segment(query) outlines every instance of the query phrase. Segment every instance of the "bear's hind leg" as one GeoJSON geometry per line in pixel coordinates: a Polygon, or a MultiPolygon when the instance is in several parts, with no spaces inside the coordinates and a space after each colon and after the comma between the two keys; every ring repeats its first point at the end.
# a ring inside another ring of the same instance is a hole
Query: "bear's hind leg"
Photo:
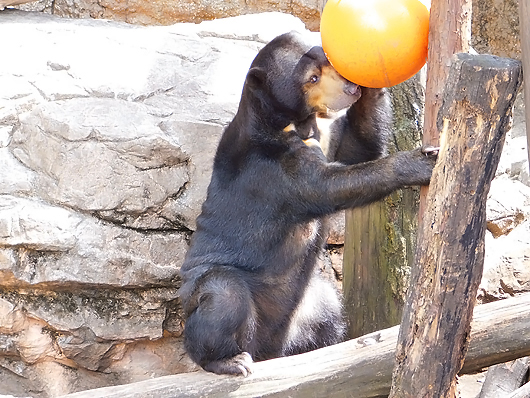
{"type": "Polygon", "coordinates": [[[339,293],[335,287],[331,282],[325,279],[319,274],[315,273],[305,291],[304,296],[293,314],[285,342],[282,351],[283,355],[293,355],[306,352],[341,342],[344,338],[346,330],[346,325],[343,318],[342,305],[339,293]]]}
{"type": "Polygon", "coordinates": [[[192,359],[206,370],[219,374],[230,374],[247,376],[251,372],[252,358],[250,354],[251,346],[254,339],[255,323],[255,312],[252,298],[248,286],[240,277],[229,270],[225,270],[221,272],[211,272],[200,281],[200,286],[194,294],[198,304],[196,309],[189,315],[185,325],[184,340],[186,349],[192,359]]]}

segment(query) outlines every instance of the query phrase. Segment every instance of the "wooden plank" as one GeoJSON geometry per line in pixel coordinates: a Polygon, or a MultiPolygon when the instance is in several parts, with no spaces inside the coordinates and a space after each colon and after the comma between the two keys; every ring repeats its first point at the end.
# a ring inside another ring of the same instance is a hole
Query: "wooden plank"
{"type": "Polygon", "coordinates": [[[348,315],[348,336],[353,339],[367,333],[399,324],[403,302],[394,297],[394,288],[392,278],[397,278],[393,269],[394,265],[390,263],[388,251],[392,250],[388,241],[387,228],[396,228],[389,219],[386,201],[381,201],[362,208],[346,211],[346,222],[345,247],[343,267],[343,286],[345,310],[348,315]]]}
{"type": "Polygon", "coordinates": [[[472,2],[468,0],[433,0],[431,4],[427,74],[424,127],[424,145],[439,146],[439,132],[437,128],[437,116],[442,104],[443,96],[451,65],[451,59],[455,53],[468,53],[471,34],[471,16],[472,2]]]}
{"type": "MultiPolygon", "coordinates": [[[[416,237],[419,187],[410,187],[394,193],[381,202],[363,208],[346,210],[346,220],[343,269],[343,287],[345,311],[348,321],[348,337],[353,338],[378,330],[400,324],[410,266],[412,266],[416,237]]],[[[391,89],[394,118],[392,134],[389,140],[389,151],[392,153],[398,150],[411,150],[421,145],[421,136],[423,112],[417,105],[424,102],[424,91],[420,76],[419,75],[391,89]]]]}
{"type": "MultiPolygon", "coordinates": [[[[151,398],[199,397],[218,398],[233,397],[237,398],[266,397],[318,397],[335,398],[340,397],[371,398],[387,395],[390,390],[392,369],[399,327],[393,327],[353,340],[304,354],[256,363],[254,373],[247,378],[217,375],[201,371],[192,373],[167,376],[121,386],[108,387],[71,394],[64,396],[70,398],[151,398]]],[[[464,369],[465,373],[473,373],[484,367],[530,355],[530,294],[479,306],[475,309],[471,332],[471,341],[464,369]]]]}
{"type": "Polygon", "coordinates": [[[521,67],[518,61],[486,55],[457,54],[451,69],[437,126],[442,133],[440,154],[432,177],[424,216],[419,229],[415,263],[411,275],[411,285],[404,311],[397,351],[397,360],[391,397],[410,398],[453,398],[456,393],[456,375],[460,371],[468,344],[469,328],[477,290],[481,279],[484,256],[484,240],[486,228],[486,205],[487,195],[499,161],[506,133],[508,129],[514,100],[521,83],[521,67]]]}
{"type": "Polygon", "coordinates": [[[530,293],[516,298],[494,302],[486,305],[480,305],[475,308],[471,329],[470,343],[461,373],[466,374],[473,373],[482,369],[499,363],[503,363],[530,355],[529,343],[530,335],[530,319],[520,319],[520,316],[530,310],[524,306],[529,305],[530,293]],[[512,353],[519,353],[515,357],[512,353]]]}
{"type": "MultiPolygon", "coordinates": [[[[523,70],[526,76],[530,76],[530,4],[528,0],[519,0],[519,17],[520,33],[521,47],[523,66],[523,70]]],[[[530,78],[526,77],[524,84],[525,112],[526,120],[527,147],[529,164],[530,168],[530,78]]]]}
{"type": "MultiPolygon", "coordinates": [[[[471,22],[472,0],[431,0],[429,31],[429,41],[425,98],[425,107],[423,145],[439,147],[439,131],[437,127],[437,116],[442,103],[444,91],[453,55],[457,53],[467,53],[469,49],[469,44],[471,37],[471,22]]],[[[425,210],[429,187],[422,187],[420,193],[420,200],[419,217],[422,218],[425,210]]]]}

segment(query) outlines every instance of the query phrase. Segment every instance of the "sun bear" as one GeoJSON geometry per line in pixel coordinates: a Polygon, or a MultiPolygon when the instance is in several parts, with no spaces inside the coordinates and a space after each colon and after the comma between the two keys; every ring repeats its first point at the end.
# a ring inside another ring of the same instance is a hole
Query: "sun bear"
{"type": "Polygon", "coordinates": [[[404,186],[428,184],[436,158],[436,151],[417,149],[384,157],[390,118],[389,101],[385,89],[367,89],[345,80],[332,68],[321,47],[312,45],[300,34],[292,32],[277,37],[261,49],[253,61],[246,77],[237,113],[223,133],[214,160],[212,177],[192,241],[181,271],[182,284],[180,296],[187,318],[184,335],[185,346],[192,359],[206,370],[221,374],[248,374],[253,361],[300,353],[340,342],[345,332],[340,296],[332,284],[318,274],[316,264],[326,242],[326,217],[340,210],[369,204],[404,186]]]}

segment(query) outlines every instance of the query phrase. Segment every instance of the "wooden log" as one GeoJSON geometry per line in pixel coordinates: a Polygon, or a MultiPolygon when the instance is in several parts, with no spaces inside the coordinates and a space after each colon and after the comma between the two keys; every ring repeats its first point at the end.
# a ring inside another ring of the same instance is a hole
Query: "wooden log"
{"type": "Polygon", "coordinates": [[[525,113],[526,123],[527,145],[528,159],[530,168],[530,76],[530,51],[530,5],[528,1],[520,0],[519,3],[519,16],[520,32],[521,48],[523,67],[524,74],[527,76],[524,83],[525,113]]]}
{"type": "MultiPolygon", "coordinates": [[[[471,22],[472,0],[432,0],[430,12],[428,60],[427,65],[427,79],[425,97],[425,110],[423,140],[424,146],[439,146],[439,131],[437,127],[437,116],[442,103],[444,91],[453,55],[457,53],[467,53],[469,49],[469,44],[471,37],[471,22]]],[[[420,192],[420,198],[419,217],[422,218],[425,210],[428,190],[428,186],[423,186],[420,192]]]]}
{"type": "MultiPolygon", "coordinates": [[[[346,210],[343,265],[343,283],[344,305],[348,323],[348,338],[355,338],[371,332],[400,324],[403,309],[409,272],[413,262],[414,247],[416,239],[419,191],[418,187],[410,187],[393,193],[382,201],[362,208],[346,210]]],[[[411,150],[421,145],[423,110],[416,105],[424,103],[424,92],[420,74],[391,89],[394,119],[392,136],[389,141],[389,149],[391,153],[401,150],[411,150]]]]}
{"type": "Polygon", "coordinates": [[[427,73],[425,117],[424,122],[424,145],[439,146],[439,132],[437,128],[437,116],[442,103],[444,91],[450,68],[453,55],[457,53],[467,53],[469,49],[469,44],[471,37],[471,14],[472,4],[471,0],[433,0],[431,3],[427,73]]]}
{"type": "Polygon", "coordinates": [[[386,209],[385,202],[377,202],[365,207],[346,211],[346,228],[344,246],[343,277],[343,288],[345,311],[347,315],[349,338],[355,338],[371,332],[399,324],[401,317],[404,300],[393,296],[392,285],[389,281],[392,277],[392,269],[386,256],[388,215],[386,209]]]}
{"type": "MultiPolygon", "coordinates": [[[[387,395],[390,390],[392,370],[399,326],[366,335],[360,338],[304,354],[256,363],[253,374],[246,378],[211,374],[203,371],[167,376],[120,386],[108,387],[75,393],[64,396],[70,398],[149,398],[200,397],[219,398],[232,397],[236,398],[267,397],[320,397],[333,398],[340,397],[373,398],[387,395]]],[[[467,374],[495,364],[530,355],[530,294],[475,307],[470,346],[464,370],[467,374]]]]}
{"type": "Polygon", "coordinates": [[[526,357],[505,363],[492,366],[487,371],[485,380],[478,398],[492,398],[505,397],[515,391],[522,386],[526,378],[529,369],[530,357],[526,357]]]}
{"type": "Polygon", "coordinates": [[[471,324],[470,345],[467,351],[464,364],[460,374],[470,374],[492,365],[506,362],[530,355],[529,345],[530,331],[530,319],[521,319],[530,309],[525,307],[530,299],[530,294],[478,306],[474,309],[473,320],[471,324]],[[508,309],[509,304],[514,306],[508,309]],[[522,332],[521,336],[516,334],[522,332]]]}
{"type": "Polygon", "coordinates": [[[411,283],[402,321],[391,397],[410,398],[425,397],[454,397],[456,393],[456,376],[462,366],[468,343],[469,329],[478,286],[481,280],[484,256],[484,241],[486,226],[486,198],[496,170],[511,117],[512,106],[521,81],[521,67],[518,61],[483,55],[458,54],[452,67],[438,121],[438,129],[442,131],[440,155],[432,177],[424,216],[419,228],[415,263],[411,275],[411,283]]]}

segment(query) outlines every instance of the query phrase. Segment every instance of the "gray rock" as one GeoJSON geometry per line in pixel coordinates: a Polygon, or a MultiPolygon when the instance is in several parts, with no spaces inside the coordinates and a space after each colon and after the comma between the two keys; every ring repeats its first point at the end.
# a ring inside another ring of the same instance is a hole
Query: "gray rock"
{"type": "Polygon", "coordinates": [[[474,48],[480,53],[487,53],[505,57],[516,58],[520,59],[521,51],[519,36],[518,0],[508,0],[500,2],[493,0],[473,0],[472,21],[472,38],[471,42],[474,48]]]}
{"type": "Polygon", "coordinates": [[[175,285],[178,269],[183,259],[187,245],[185,237],[174,231],[144,233],[135,230],[121,228],[64,208],[51,206],[41,202],[5,195],[0,198],[0,272],[4,277],[3,285],[16,285],[25,286],[37,284],[82,284],[112,287],[142,287],[151,285],[164,286],[175,285]]]}
{"type": "MultiPolygon", "coordinates": [[[[246,72],[257,51],[268,41],[284,31],[305,29],[302,21],[285,14],[252,15],[194,24],[180,24],[163,27],[142,27],[107,21],[62,19],[44,14],[7,10],[0,13],[0,36],[17,39],[3,41],[0,69],[0,351],[0,394],[50,396],[196,369],[181,349],[182,311],[179,304],[177,271],[183,260],[210,177],[213,154],[223,128],[235,114],[246,72]]],[[[487,269],[481,290],[485,301],[528,290],[528,205],[522,184],[507,178],[525,175],[516,169],[523,153],[519,129],[507,144],[506,165],[498,171],[506,179],[492,187],[488,221],[512,223],[497,239],[487,237],[487,269]],[[498,195],[510,191],[508,199],[498,195]]],[[[343,236],[340,220],[334,226],[330,243],[335,247],[323,260],[323,272],[340,279],[343,236]]]]}
{"type": "Polygon", "coordinates": [[[133,102],[99,98],[86,98],[46,103],[20,118],[20,127],[15,133],[10,147],[14,156],[29,169],[35,172],[35,193],[46,201],[80,211],[100,213],[108,218],[143,229],[162,229],[167,223],[175,220],[161,220],[144,225],[138,216],[147,212],[155,213],[169,198],[176,198],[190,180],[188,166],[190,155],[183,152],[179,145],[170,137],[163,133],[157,125],[161,119],[150,114],[146,106],[133,102]]]}
{"type": "Polygon", "coordinates": [[[496,238],[502,235],[507,235],[530,215],[530,187],[527,186],[516,180],[512,180],[506,175],[501,175],[492,181],[487,203],[487,228],[493,235],[496,238]]]}
{"type": "Polygon", "coordinates": [[[527,143],[525,113],[525,109],[522,89],[517,97],[514,105],[512,129],[508,132],[503,150],[495,176],[506,174],[530,187],[529,169],[527,143]]]}
{"type": "Polygon", "coordinates": [[[2,10],[6,7],[8,6],[12,6],[19,5],[31,2],[35,0],[1,0],[0,3],[0,10],[2,10]]]}
{"type": "Polygon", "coordinates": [[[490,234],[486,234],[486,253],[483,276],[478,293],[478,298],[479,302],[488,302],[510,297],[516,294],[530,291],[530,221],[526,220],[515,228],[509,235],[503,235],[496,239],[490,234]]]}
{"type": "Polygon", "coordinates": [[[486,236],[484,269],[482,281],[478,293],[479,302],[488,302],[512,296],[518,293],[530,291],[530,188],[519,181],[511,179],[505,174],[495,178],[492,183],[487,205],[487,218],[488,232],[486,236]]]}
{"type": "Polygon", "coordinates": [[[303,22],[286,14],[266,14],[216,21],[160,27],[139,27],[105,21],[61,19],[44,14],[7,10],[0,13],[0,36],[18,38],[4,42],[2,62],[0,66],[0,259],[0,382],[0,393],[21,395],[30,390],[37,396],[55,396],[74,391],[197,369],[185,355],[182,345],[183,316],[178,299],[178,273],[210,179],[212,158],[223,129],[236,112],[246,71],[258,50],[269,40],[287,30],[304,29],[303,22]]]}

